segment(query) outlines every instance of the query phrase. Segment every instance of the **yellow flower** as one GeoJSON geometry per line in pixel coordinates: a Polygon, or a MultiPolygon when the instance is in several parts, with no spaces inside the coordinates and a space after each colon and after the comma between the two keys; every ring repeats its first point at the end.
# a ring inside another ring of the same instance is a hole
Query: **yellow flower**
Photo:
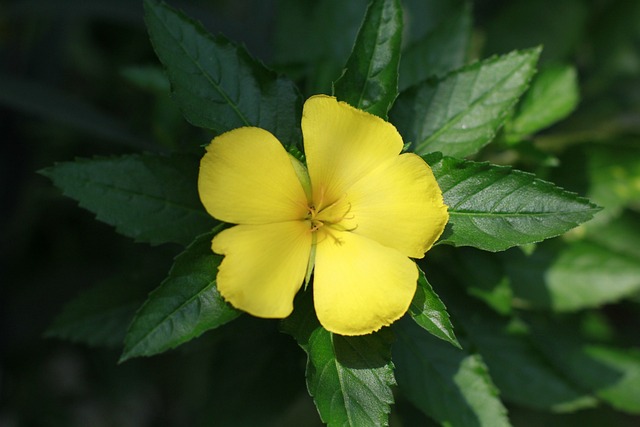
{"type": "Polygon", "coordinates": [[[208,213],[221,221],[238,224],[217,234],[212,241],[212,251],[225,256],[218,270],[217,286],[221,295],[234,306],[255,316],[267,318],[285,318],[293,311],[293,298],[313,267],[313,294],[315,310],[320,323],[329,331],[344,335],[360,335],[370,333],[399,319],[407,310],[415,293],[418,274],[417,266],[409,257],[421,259],[441,234],[448,219],[441,192],[429,166],[416,154],[400,154],[404,142],[394,126],[380,118],[354,108],[329,96],[319,95],[307,100],[303,108],[302,127],[307,167],[288,154],[279,141],[268,131],[253,126],[236,129],[214,138],[201,161],[198,186],[201,199],[208,213]]]}

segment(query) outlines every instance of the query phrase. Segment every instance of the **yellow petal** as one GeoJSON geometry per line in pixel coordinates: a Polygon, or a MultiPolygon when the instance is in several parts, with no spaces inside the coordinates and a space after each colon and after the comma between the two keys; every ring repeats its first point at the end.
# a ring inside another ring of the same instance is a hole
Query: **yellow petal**
{"type": "Polygon", "coordinates": [[[279,223],[258,225],[237,225],[220,233],[212,240],[212,251],[225,255],[217,275],[217,287],[221,295],[235,307],[257,317],[272,318],[285,318],[292,312],[294,296],[300,288],[305,276],[311,248],[311,240],[310,223],[303,221],[291,221],[279,223]]]}
{"type": "Polygon", "coordinates": [[[321,95],[309,98],[304,104],[302,121],[302,129],[306,156],[315,207],[319,210],[344,196],[345,190],[381,163],[400,153],[403,146],[402,138],[393,125],[376,116],[354,108],[343,102],[338,102],[335,98],[321,95]]]}
{"type": "Polygon", "coordinates": [[[442,193],[430,168],[418,155],[406,153],[396,157],[372,171],[348,189],[346,200],[351,208],[340,225],[344,228],[377,241],[383,245],[393,248],[410,257],[422,258],[426,252],[441,235],[448,220],[447,208],[444,204],[442,193]]]}
{"type": "Polygon", "coordinates": [[[307,212],[306,196],[287,152],[276,138],[266,130],[252,127],[246,127],[233,130],[214,138],[201,161],[198,185],[201,201],[209,214],[222,221],[239,224],[263,224],[304,218],[307,212]]]}
{"type": "Polygon", "coordinates": [[[333,230],[326,231],[320,230],[318,234],[318,244],[316,250],[314,281],[314,303],[318,319],[325,329],[343,335],[361,335],[370,333],[390,324],[401,317],[407,310],[415,293],[418,271],[413,261],[394,249],[386,247],[374,241],[353,233],[333,230]]]}

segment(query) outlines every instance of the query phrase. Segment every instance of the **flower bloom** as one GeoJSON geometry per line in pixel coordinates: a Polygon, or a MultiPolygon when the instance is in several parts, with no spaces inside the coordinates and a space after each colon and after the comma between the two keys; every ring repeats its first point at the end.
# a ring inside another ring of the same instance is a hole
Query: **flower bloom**
{"type": "Polygon", "coordinates": [[[198,186],[202,203],[210,215],[224,222],[238,224],[217,234],[212,240],[212,251],[225,256],[219,267],[217,285],[220,294],[235,307],[258,317],[285,318],[292,312],[294,297],[313,268],[313,299],[318,320],[327,330],[343,335],[361,335],[373,332],[401,318],[409,307],[416,289],[418,268],[410,258],[421,258],[440,236],[449,217],[441,192],[430,168],[419,156],[410,153],[400,154],[404,142],[394,126],[378,117],[354,108],[329,96],[317,95],[305,101],[301,123],[307,167],[291,156],[272,134],[261,128],[245,127],[232,130],[213,139],[201,161],[198,186]]]}

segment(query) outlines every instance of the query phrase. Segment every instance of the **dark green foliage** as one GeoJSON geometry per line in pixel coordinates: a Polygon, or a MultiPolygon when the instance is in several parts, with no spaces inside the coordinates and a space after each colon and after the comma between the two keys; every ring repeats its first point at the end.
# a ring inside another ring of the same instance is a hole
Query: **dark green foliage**
{"type": "Polygon", "coordinates": [[[144,0],[144,23],[138,2],[33,1],[3,6],[0,98],[6,155],[0,156],[2,181],[2,297],[0,301],[3,364],[0,420],[12,425],[81,425],[297,426],[442,425],[455,427],[546,426],[636,426],[640,412],[640,173],[640,78],[640,7],[637,2],[570,0],[475,2],[443,0],[356,0],[209,2],[144,0]],[[201,148],[218,134],[244,125],[266,128],[302,160],[300,122],[303,99],[317,93],[327,93],[395,124],[407,146],[430,163],[449,207],[450,221],[439,243],[420,260],[417,290],[407,315],[390,327],[364,337],[341,337],[322,329],[314,314],[311,289],[297,296],[294,314],[281,322],[239,315],[216,291],[216,273],[222,257],[211,252],[210,240],[221,227],[201,206],[196,187],[201,148]],[[133,244],[58,197],[48,182],[31,171],[56,163],[42,171],[57,187],[119,233],[154,247],[133,244]],[[153,49],[161,63],[152,63],[153,49]]]}
{"type": "Polygon", "coordinates": [[[138,356],[147,356],[159,353],[175,347],[194,338],[235,318],[241,314],[223,300],[216,288],[217,269],[222,257],[211,252],[210,245],[212,234],[205,234],[197,239],[181,254],[177,258],[167,278],[149,297],[136,314],[124,341],[124,349],[121,361],[138,356]]]}
{"type": "Polygon", "coordinates": [[[84,159],[59,164],[41,171],[47,177],[68,196],[77,200],[81,206],[95,213],[98,219],[116,227],[117,231],[136,240],[153,244],[172,242],[186,245],[197,235],[210,230],[216,223],[203,209],[197,191],[197,175],[199,159],[188,155],[177,155],[169,156],[149,154],[105,158],[84,159]]]}
{"type": "Polygon", "coordinates": [[[355,107],[387,119],[387,114],[397,95],[398,81],[398,70],[400,55],[402,28],[402,9],[399,0],[375,0],[370,4],[351,55],[347,61],[343,74],[334,84],[334,92],[338,99],[345,101],[355,107]]]}

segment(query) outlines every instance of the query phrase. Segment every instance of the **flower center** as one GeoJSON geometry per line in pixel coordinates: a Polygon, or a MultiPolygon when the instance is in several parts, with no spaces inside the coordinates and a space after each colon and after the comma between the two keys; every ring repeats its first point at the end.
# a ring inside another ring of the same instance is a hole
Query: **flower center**
{"type": "Polygon", "coordinates": [[[308,213],[306,219],[310,221],[311,225],[310,230],[312,232],[316,232],[321,229],[328,235],[334,238],[337,242],[338,240],[331,231],[350,231],[354,228],[350,229],[341,224],[345,219],[353,219],[353,215],[349,215],[351,208],[351,204],[346,202],[345,197],[342,197],[333,203],[318,209],[315,205],[311,204],[307,207],[308,213]]]}

